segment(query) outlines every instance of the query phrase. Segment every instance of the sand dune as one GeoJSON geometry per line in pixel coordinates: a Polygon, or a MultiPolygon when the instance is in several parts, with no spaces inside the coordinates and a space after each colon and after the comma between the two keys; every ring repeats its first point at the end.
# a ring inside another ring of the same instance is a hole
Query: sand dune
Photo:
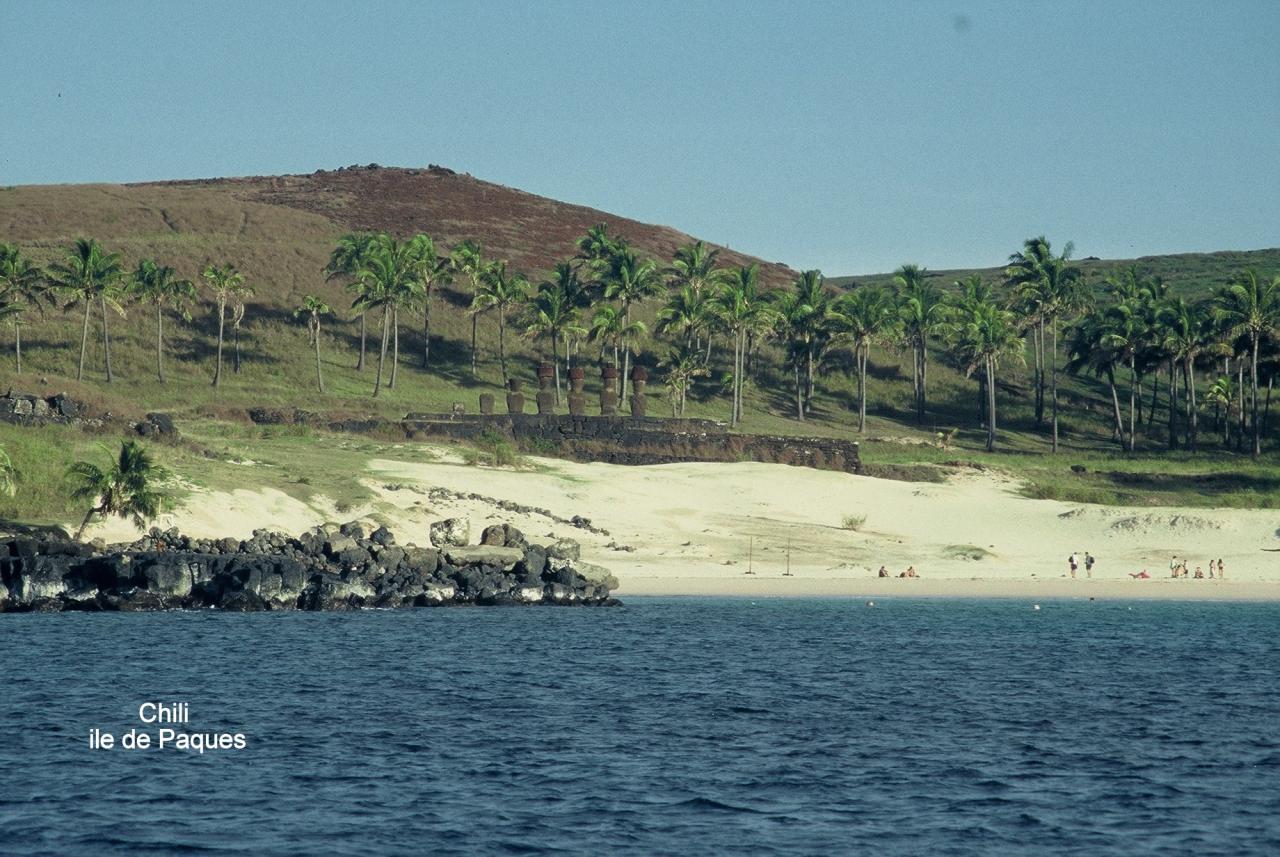
{"type": "MultiPolygon", "coordinates": [[[[944,484],[896,482],[773,464],[684,464],[632,467],[533,458],[534,471],[469,467],[454,463],[415,464],[381,458],[370,462],[368,484],[379,500],[342,517],[322,500],[306,504],[273,490],[194,494],[185,507],[164,519],[195,535],[245,535],[261,525],[295,532],[325,520],[375,513],[392,523],[403,541],[427,542],[426,525],[440,518],[467,514],[475,522],[474,537],[486,523],[510,522],[535,539],[569,536],[583,543],[583,558],[611,568],[623,584],[619,594],[859,595],[1058,596],[1280,599],[1280,556],[1262,549],[1280,547],[1275,511],[1104,507],[1025,499],[1015,493],[1015,485],[991,473],[965,473],[944,484]],[[1223,557],[1228,580],[1168,580],[1172,555],[1189,557],[1191,568],[1223,557]],[[545,509],[560,519],[582,514],[608,534],[591,533],[536,513],[496,508],[498,498],[545,509]],[[1088,550],[1098,559],[1093,579],[1067,579],[1067,555],[1088,550]],[[920,580],[877,579],[875,573],[882,563],[895,574],[913,564],[920,580]],[[1134,581],[1127,575],[1147,568],[1152,579],[1134,581]],[[856,530],[845,527],[845,518],[863,518],[856,530]]],[[[92,529],[90,535],[127,539],[133,528],[111,521],[92,529]]]]}

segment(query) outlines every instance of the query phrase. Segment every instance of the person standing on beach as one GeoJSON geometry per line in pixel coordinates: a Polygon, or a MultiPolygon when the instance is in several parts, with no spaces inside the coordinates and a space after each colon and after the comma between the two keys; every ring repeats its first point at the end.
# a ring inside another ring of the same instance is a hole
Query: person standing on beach
{"type": "Polygon", "coordinates": [[[1223,561],[1220,557],[1217,562],[1218,578],[1223,580],[1225,577],[1223,561]]]}
{"type": "Polygon", "coordinates": [[[1084,561],[1087,577],[1091,578],[1091,571],[1096,559],[1086,550],[1084,561]]]}
{"type": "Polygon", "coordinates": [[[1073,552],[1069,557],[1069,569],[1071,578],[1076,578],[1076,573],[1078,566],[1078,556],[1073,552]]]}

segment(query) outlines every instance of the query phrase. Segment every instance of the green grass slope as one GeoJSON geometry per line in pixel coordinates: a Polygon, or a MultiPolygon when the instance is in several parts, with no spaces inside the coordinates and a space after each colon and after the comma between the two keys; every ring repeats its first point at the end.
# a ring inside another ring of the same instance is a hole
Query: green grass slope
{"type": "MultiPolygon", "coordinates": [[[[154,377],[155,312],[134,304],[125,318],[111,317],[116,384],[105,385],[98,325],[93,323],[85,384],[74,383],[81,316],[53,310],[24,326],[25,374],[15,377],[10,326],[0,334],[0,385],[30,392],[68,391],[116,413],[171,410],[193,439],[233,435],[244,445],[280,442],[243,423],[245,407],[295,407],[352,416],[447,410],[458,401],[474,412],[479,392],[499,393],[496,319],[482,320],[480,378],[469,372],[467,295],[460,285],[443,289],[435,301],[431,366],[421,370],[421,318],[402,318],[398,386],[373,400],[376,330],[370,325],[370,363],[362,373],[355,370],[358,327],[340,283],[325,282],[320,272],[338,235],[353,229],[384,229],[400,235],[426,231],[448,246],[470,237],[534,276],[572,253],[575,239],[598,221],[664,262],[689,235],[528,194],[438,168],[418,170],[360,168],[311,175],[142,184],[0,188],[0,241],[15,242],[42,263],[53,261],[76,236],[94,237],[132,266],[141,256],[154,256],[193,280],[206,263],[235,263],[255,289],[241,336],[244,366],[217,390],[210,387],[216,324],[206,293],[189,323],[167,320],[167,384],[154,377]],[[338,311],[325,325],[322,354],[327,394],[317,393],[305,327],[291,313],[307,292],[319,295],[338,311]]],[[[854,431],[855,386],[848,352],[835,351],[824,366],[812,419],[795,420],[790,375],[775,344],[760,347],[746,390],[744,431],[860,438],[871,472],[901,478],[937,479],[941,468],[959,465],[995,466],[1020,476],[1032,495],[1097,502],[1268,505],[1280,504],[1280,470],[1273,452],[1257,463],[1214,445],[1209,415],[1201,423],[1208,451],[1196,456],[1163,452],[1163,410],[1140,438],[1144,453],[1120,456],[1111,442],[1106,388],[1093,379],[1061,377],[1063,453],[1048,457],[1048,439],[1034,424],[1028,369],[1005,366],[999,387],[1000,453],[984,454],[977,410],[977,384],[939,353],[931,359],[928,419],[918,426],[912,412],[910,354],[873,348],[868,383],[869,420],[864,436],[854,431]],[[937,436],[956,429],[950,449],[936,447],[937,436]]],[[[0,517],[49,518],[67,505],[59,474],[72,457],[100,453],[92,437],[3,428],[0,440],[27,476],[17,498],[0,500],[0,517]]],[[[1280,271],[1280,249],[1240,253],[1186,254],[1131,260],[1166,278],[1181,293],[1198,296],[1246,265],[1270,274],[1280,271]]],[[[727,420],[730,348],[716,344],[713,377],[697,383],[687,416],[727,420]]],[[[547,345],[521,337],[513,326],[506,337],[513,371],[530,382],[547,345]]],[[[174,467],[199,485],[202,448],[172,455],[174,467]]],[[[649,414],[669,413],[659,374],[650,386],[649,414]]],[[[1092,280],[1131,261],[1084,260],[1092,280]]],[[[787,283],[795,273],[780,265],[765,265],[766,280],[772,287],[787,283]]],[[[648,344],[640,360],[652,367],[665,345],[648,344]]],[[[639,308],[638,316],[651,323],[658,301],[639,308]]],[[[939,271],[943,285],[969,272],[939,271]]],[[[751,258],[725,251],[728,265],[751,258]]],[[[856,282],[884,281],[883,276],[851,278],[856,282]]]]}

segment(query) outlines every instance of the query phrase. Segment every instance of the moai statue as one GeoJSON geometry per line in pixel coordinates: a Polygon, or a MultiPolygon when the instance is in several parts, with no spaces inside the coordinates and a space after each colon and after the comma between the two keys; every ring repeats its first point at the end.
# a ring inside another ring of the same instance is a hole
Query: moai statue
{"type": "Polygon", "coordinates": [[[632,393],[629,401],[632,418],[644,418],[646,404],[644,395],[644,390],[647,384],[647,370],[640,366],[635,366],[631,373],[632,393]]]}
{"type": "Polygon", "coordinates": [[[555,413],[555,391],[551,386],[554,378],[555,368],[545,363],[539,366],[537,374],[539,389],[536,395],[537,412],[541,415],[550,415],[555,413]]]}
{"type": "Polygon", "coordinates": [[[509,414],[523,414],[524,410],[525,398],[521,390],[521,380],[511,377],[508,381],[508,392],[506,396],[507,409],[509,414]]]}
{"type": "Polygon", "coordinates": [[[617,416],[618,401],[617,388],[618,369],[611,365],[606,365],[601,369],[602,384],[600,394],[600,410],[601,416],[617,416]]]}
{"type": "Polygon", "coordinates": [[[569,382],[568,405],[570,414],[574,416],[586,416],[586,397],[584,392],[585,378],[585,371],[580,367],[574,367],[569,372],[569,382]]]}
{"type": "Polygon", "coordinates": [[[481,415],[494,415],[495,402],[494,395],[490,393],[482,393],[479,397],[479,406],[481,415]]]}

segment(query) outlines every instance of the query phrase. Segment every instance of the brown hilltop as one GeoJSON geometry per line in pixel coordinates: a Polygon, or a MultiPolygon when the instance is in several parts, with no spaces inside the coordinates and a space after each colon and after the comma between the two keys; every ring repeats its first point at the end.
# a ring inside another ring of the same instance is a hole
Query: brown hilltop
{"type": "MultiPolygon", "coordinates": [[[[140,183],[130,188],[181,189],[199,188],[222,192],[245,203],[289,208],[326,218],[338,231],[385,231],[401,236],[424,232],[450,247],[467,238],[480,241],[488,257],[506,259],[515,267],[535,275],[550,270],[557,262],[573,254],[575,241],[595,224],[606,223],[611,234],[624,236],[642,253],[667,261],[678,247],[695,239],[669,226],[647,224],[580,205],[563,202],[488,182],[435,165],[423,169],[380,167],[371,165],[297,175],[140,183]]],[[[780,284],[793,278],[796,273],[784,265],[766,262],[722,247],[721,264],[740,265],[759,261],[766,283],[780,284]]]]}

